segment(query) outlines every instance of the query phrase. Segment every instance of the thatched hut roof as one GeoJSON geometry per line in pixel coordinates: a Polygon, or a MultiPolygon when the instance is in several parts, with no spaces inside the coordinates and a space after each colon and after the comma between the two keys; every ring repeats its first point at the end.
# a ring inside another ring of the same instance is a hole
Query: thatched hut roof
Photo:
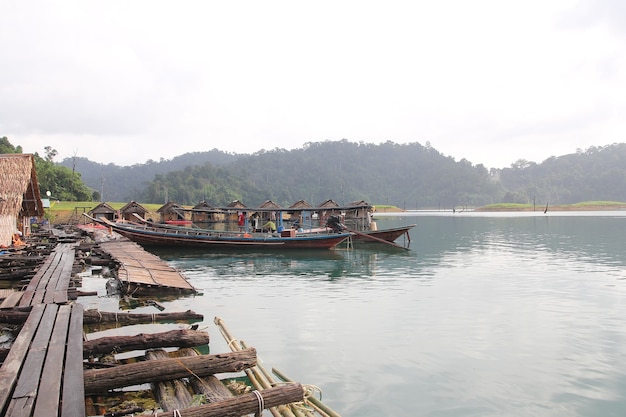
{"type": "Polygon", "coordinates": [[[181,206],[174,202],[170,201],[165,204],[158,209],[157,208],[157,213],[165,213],[178,212],[182,210],[181,206]]]}
{"type": "Polygon", "coordinates": [[[234,200],[226,207],[231,208],[247,208],[247,206],[242,203],[242,202],[238,200],[234,200]]]}
{"type": "Polygon", "coordinates": [[[336,208],[340,207],[334,200],[330,199],[329,199],[325,201],[318,206],[320,208],[336,208]]]}
{"type": "Polygon", "coordinates": [[[30,154],[1,154],[0,159],[0,245],[7,245],[11,244],[11,238],[17,226],[18,217],[40,217],[44,215],[44,210],[37,179],[34,157],[30,154]]]}
{"type": "Polygon", "coordinates": [[[348,206],[351,207],[371,207],[371,204],[364,200],[360,200],[356,201],[350,202],[348,206]]]}
{"type": "Polygon", "coordinates": [[[131,201],[120,209],[120,213],[122,214],[131,213],[136,213],[140,215],[143,215],[148,212],[148,210],[138,203],[134,201],[131,201]]]}
{"type": "Polygon", "coordinates": [[[17,216],[20,212],[25,216],[40,216],[44,214],[37,178],[34,159],[32,155],[28,154],[1,154],[0,159],[0,215],[12,215],[17,216]]]}
{"type": "Polygon", "coordinates": [[[201,201],[200,203],[196,204],[193,208],[194,210],[209,209],[213,209],[213,207],[205,201],[201,201]]]}
{"type": "Polygon", "coordinates": [[[289,208],[292,209],[311,209],[313,208],[312,205],[305,200],[300,200],[290,206],[289,208]]]}
{"type": "Polygon", "coordinates": [[[102,202],[96,206],[88,212],[89,215],[104,214],[112,214],[116,213],[116,210],[109,205],[108,203],[104,202],[102,202]]]}
{"type": "Polygon", "coordinates": [[[0,157],[0,215],[42,216],[44,211],[37,179],[34,157],[30,154],[2,154],[0,157]]]}
{"type": "Polygon", "coordinates": [[[281,207],[277,204],[274,202],[270,200],[268,200],[264,202],[259,208],[266,209],[280,209],[281,207]]]}

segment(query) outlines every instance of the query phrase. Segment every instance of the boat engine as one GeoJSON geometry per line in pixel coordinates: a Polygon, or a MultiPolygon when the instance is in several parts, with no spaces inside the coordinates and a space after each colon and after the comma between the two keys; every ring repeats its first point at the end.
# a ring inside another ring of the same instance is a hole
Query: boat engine
{"type": "Polygon", "coordinates": [[[328,219],[325,226],[331,228],[334,232],[339,233],[346,229],[345,225],[342,224],[341,221],[340,217],[336,215],[332,215],[328,217],[328,219]]]}

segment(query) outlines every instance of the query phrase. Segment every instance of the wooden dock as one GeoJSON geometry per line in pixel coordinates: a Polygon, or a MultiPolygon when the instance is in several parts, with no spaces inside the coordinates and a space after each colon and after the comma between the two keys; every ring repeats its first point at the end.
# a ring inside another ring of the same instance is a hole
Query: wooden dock
{"type": "Polygon", "coordinates": [[[168,289],[186,293],[194,293],[195,289],[179,271],[168,265],[157,256],[146,251],[139,245],[127,239],[123,239],[101,242],[99,246],[105,252],[111,256],[119,265],[117,272],[117,278],[122,285],[125,293],[132,293],[157,290],[161,292],[168,289]]]}
{"type": "Polygon", "coordinates": [[[33,277],[24,291],[18,291],[10,293],[3,301],[0,305],[0,309],[6,309],[16,307],[26,307],[36,305],[42,303],[49,303],[64,304],[69,301],[70,282],[71,274],[74,263],[76,243],[60,243],[55,249],[45,260],[33,277]]]}
{"type": "MultiPolygon", "coordinates": [[[[148,335],[103,337],[85,342],[84,325],[90,316],[99,323],[109,321],[116,327],[123,323],[172,321],[172,316],[181,316],[173,313],[142,314],[84,311],[83,305],[70,301],[71,279],[76,252],[84,249],[64,238],[43,262],[24,291],[5,294],[0,313],[6,322],[22,325],[8,352],[4,352],[0,375],[0,417],[82,417],[101,413],[88,413],[89,402],[116,389],[148,383],[175,384],[205,398],[201,405],[195,405],[195,397],[173,398],[166,388],[157,400],[165,416],[205,416],[261,414],[265,410],[296,403],[299,410],[305,400],[305,391],[302,385],[294,383],[272,387],[259,387],[255,391],[232,396],[214,374],[240,372],[257,364],[256,351],[253,347],[228,353],[201,355],[190,351],[188,357],[179,352],[163,352],[163,358],[147,358],[153,360],[124,363],[117,362],[111,367],[100,360],[113,353],[145,349],[193,346],[208,343],[208,334],[192,329],[148,335]]],[[[131,241],[117,240],[98,244],[118,262],[129,285],[143,286],[158,289],[175,288],[181,291],[195,291],[181,274],[131,241]]],[[[140,406],[120,411],[122,415],[145,411],[140,406]]],[[[184,318],[203,319],[188,311],[184,318]]]]}
{"type": "MultiPolygon", "coordinates": [[[[24,291],[7,292],[0,306],[3,311],[31,311],[0,367],[0,415],[8,417],[26,417],[55,416],[72,417],[85,415],[85,398],[83,362],[83,305],[70,302],[71,277],[75,259],[76,243],[63,239],[42,263],[24,291]]],[[[131,285],[144,285],[161,288],[165,286],[190,291],[195,291],[182,275],[155,256],[148,253],[132,242],[124,240],[103,243],[104,248],[120,265],[124,281],[131,285]]]]}
{"type": "Polygon", "coordinates": [[[69,300],[70,279],[74,262],[75,243],[62,243],[48,256],[31,280],[25,291],[13,292],[6,297],[0,306],[3,310],[18,307],[31,309],[28,318],[14,341],[0,369],[0,416],[84,416],[84,387],[82,361],[76,358],[82,358],[83,340],[83,307],[78,304],[67,304],[69,300]]]}

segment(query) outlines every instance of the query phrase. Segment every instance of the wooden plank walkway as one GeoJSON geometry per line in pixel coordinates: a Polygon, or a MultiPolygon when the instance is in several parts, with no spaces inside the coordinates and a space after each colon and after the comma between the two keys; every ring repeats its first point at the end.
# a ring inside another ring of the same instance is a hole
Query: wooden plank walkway
{"type": "Polygon", "coordinates": [[[83,330],[83,307],[78,304],[67,304],[69,300],[68,293],[74,260],[76,243],[59,243],[41,265],[23,292],[16,291],[8,295],[0,306],[3,310],[18,307],[32,307],[27,320],[14,341],[0,369],[0,415],[10,417],[70,416],[85,416],[83,367],[82,358],[83,330]]]}
{"type": "MultiPolygon", "coordinates": [[[[83,363],[83,307],[79,304],[69,304],[68,293],[75,255],[76,242],[59,243],[37,271],[24,291],[8,294],[2,303],[2,308],[32,307],[27,320],[12,345],[0,369],[0,417],[76,417],[85,415],[83,363]]],[[[101,243],[101,247],[120,263],[119,277],[128,284],[152,287],[159,289],[167,287],[185,291],[195,292],[195,290],[180,273],[156,256],[149,253],[133,242],[116,240],[101,243]]]]}
{"type": "Polygon", "coordinates": [[[6,298],[5,296],[0,306],[0,310],[9,309],[16,307],[19,303],[24,292],[20,291],[12,291],[8,293],[7,292],[6,298]]]}
{"type": "Polygon", "coordinates": [[[111,241],[101,242],[99,246],[120,264],[118,272],[118,280],[127,287],[138,286],[142,286],[153,289],[158,288],[169,288],[189,292],[195,292],[195,289],[180,272],[170,266],[157,256],[146,251],[139,245],[129,240],[124,239],[111,241]]]}
{"type": "Polygon", "coordinates": [[[55,249],[46,259],[43,264],[33,277],[22,295],[19,306],[30,306],[42,303],[52,303],[63,304],[68,302],[68,291],[75,254],[75,249],[76,243],[62,243],[57,245],[55,249]]]}
{"type": "Polygon", "coordinates": [[[0,415],[8,417],[19,416],[37,417],[50,416],[76,417],[85,415],[82,352],[83,334],[82,330],[83,308],[80,304],[67,305],[47,304],[38,304],[33,307],[26,322],[14,342],[0,370],[0,415]]]}

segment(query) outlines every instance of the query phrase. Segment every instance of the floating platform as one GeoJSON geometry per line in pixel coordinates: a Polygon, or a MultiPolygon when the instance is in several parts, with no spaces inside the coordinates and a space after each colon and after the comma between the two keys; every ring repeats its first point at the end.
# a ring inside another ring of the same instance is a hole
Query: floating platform
{"type": "Polygon", "coordinates": [[[123,292],[131,294],[157,292],[162,293],[167,290],[171,290],[186,293],[195,293],[196,290],[179,271],[169,265],[157,256],[150,253],[134,242],[124,239],[106,241],[99,244],[100,248],[109,255],[118,263],[117,278],[122,286],[123,292]]]}

